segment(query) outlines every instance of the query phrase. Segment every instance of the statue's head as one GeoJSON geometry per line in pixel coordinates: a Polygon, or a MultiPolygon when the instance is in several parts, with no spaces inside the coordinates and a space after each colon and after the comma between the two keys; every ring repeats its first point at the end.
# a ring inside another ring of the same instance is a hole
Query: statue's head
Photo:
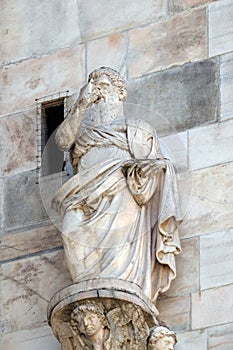
{"type": "Polygon", "coordinates": [[[71,315],[71,319],[70,323],[73,330],[83,334],[88,337],[91,337],[96,334],[102,329],[106,327],[107,323],[107,322],[102,305],[92,301],[94,302],[88,302],[78,305],[73,311],[71,315]]]}
{"type": "Polygon", "coordinates": [[[152,328],[150,335],[148,339],[148,350],[174,350],[174,347],[177,342],[176,334],[167,328],[167,327],[160,326],[152,328]]]}
{"type": "Polygon", "coordinates": [[[126,84],[124,78],[115,70],[111,68],[102,66],[89,74],[88,82],[97,83],[104,85],[108,85],[109,84],[116,89],[117,92],[119,96],[119,101],[124,101],[127,95],[126,84]]]}

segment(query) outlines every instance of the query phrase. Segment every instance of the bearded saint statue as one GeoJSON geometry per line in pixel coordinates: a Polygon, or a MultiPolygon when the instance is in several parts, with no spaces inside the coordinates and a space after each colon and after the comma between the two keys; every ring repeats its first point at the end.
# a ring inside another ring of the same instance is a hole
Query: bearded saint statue
{"type": "Polygon", "coordinates": [[[82,88],[78,99],[67,117],[57,130],[56,141],[61,150],[70,152],[70,156],[75,175],[59,189],[52,203],[53,208],[59,212],[63,219],[62,237],[67,264],[74,283],[95,278],[113,278],[136,283],[152,301],[156,301],[158,294],[167,291],[176,275],[175,257],[181,250],[178,232],[178,227],[181,221],[176,180],[174,169],[170,161],[162,157],[156,132],[152,126],[143,120],[135,120],[133,115],[127,119],[124,115],[123,106],[126,96],[125,80],[114,70],[103,66],[90,74],[87,84],[82,88]]]}

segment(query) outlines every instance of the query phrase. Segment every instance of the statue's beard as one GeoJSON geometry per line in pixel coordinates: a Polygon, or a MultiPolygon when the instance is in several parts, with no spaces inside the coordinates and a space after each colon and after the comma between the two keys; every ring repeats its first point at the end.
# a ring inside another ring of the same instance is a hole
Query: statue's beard
{"type": "Polygon", "coordinates": [[[91,125],[96,125],[94,126],[108,124],[117,119],[121,119],[123,117],[122,114],[122,103],[119,103],[119,98],[115,99],[114,100],[114,96],[110,96],[108,100],[101,99],[96,103],[90,105],[86,111],[85,118],[85,124],[88,124],[89,121],[91,125]]]}

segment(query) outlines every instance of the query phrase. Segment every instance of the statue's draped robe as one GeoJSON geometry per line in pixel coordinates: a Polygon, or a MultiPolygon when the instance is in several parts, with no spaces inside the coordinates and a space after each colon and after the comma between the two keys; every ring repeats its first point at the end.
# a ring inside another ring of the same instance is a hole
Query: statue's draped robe
{"type": "Polygon", "coordinates": [[[132,120],[123,128],[116,124],[82,129],[73,149],[73,156],[78,162],[77,174],[72,177],[57,193],[53,201],[53,207],[63,216],[63,230],[62,234],[66,260],[74,282],[95,278],[115,278],[133,282],[140,286],[145,293],[150,299],[155,300],[159,292],[165,292],[170,286],[171,280],[176,277],[175,257],[180,251],[180,244],[177,227],[181,219],[178,203],[176,181],[173,166],[166,159],[166,172],[160,171],[149,177],[142,177],[138,167],[128,166],[128,170],[123,171],[124,165],[129,161],[135,160],[155,159],[160,158],[158,140],[154,129],[144,121],[132,120]]]}

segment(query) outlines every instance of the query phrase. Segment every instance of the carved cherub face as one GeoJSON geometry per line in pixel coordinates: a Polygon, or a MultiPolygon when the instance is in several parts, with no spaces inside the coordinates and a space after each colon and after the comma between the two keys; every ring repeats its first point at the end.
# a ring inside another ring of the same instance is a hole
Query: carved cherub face
{"type": "Polygon", "coordinates": [[[174,350],[175,342],[176,344],[174,337],[173,337],[170,335],[164,335],[164,336],[158,339],[153,339],[153,336],[149,343],[148,348],[148,350],[174,350]]]}
{"type": "Polygon", "coordinates": [[[104,327],[102,323],[102,321],[100,317],[96,313],[86,310],[88,311],[82,312],[81,312],[79,316],[77,321],[78,325],[78,328],[80,332],[89,337],[90,337],[98,333],[100,329],[104,327]]]}

